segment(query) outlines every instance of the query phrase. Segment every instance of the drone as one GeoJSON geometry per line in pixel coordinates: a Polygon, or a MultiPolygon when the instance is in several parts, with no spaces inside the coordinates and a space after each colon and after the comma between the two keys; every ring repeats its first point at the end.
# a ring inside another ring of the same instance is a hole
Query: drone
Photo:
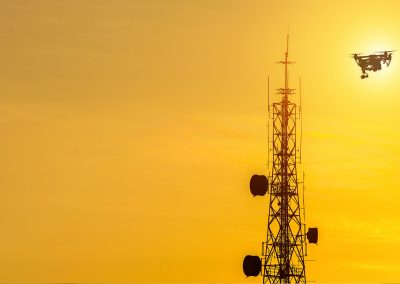
{"type": "Polygon", "coordinates": [[[396,50],[390,50],[392,51],[387,51],[375,52],[374,54],[366,55],[359,55],[362,53],[357,53],[351,54],[354,59],[358,65],[361,69],[362,72],[361,79],[368,78],[368,73],[367,75],[366,71],[373,71],[375,72],[382,69],[381,68],[382,64],[386,64],[386,66],[389,66],[392,58],[392,53],[396,50]]]}

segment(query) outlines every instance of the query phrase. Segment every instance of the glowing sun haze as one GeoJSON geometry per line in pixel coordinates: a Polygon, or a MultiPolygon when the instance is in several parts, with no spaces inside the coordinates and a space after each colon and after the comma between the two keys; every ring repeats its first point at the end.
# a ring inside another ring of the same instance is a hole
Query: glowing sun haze
{"type": "Polygon", "coordinates": [[[392,282],[400,280],[400,198],[398,178],[400,174],[400,79],[400,51],[394,53],[391,65],[361,81],[361,72],[349,53],[400,49],[400,1],[236,1],[220,0],[186,1],[180,0],[118,1],[35,1],[5,0],[0,2],[0,158],[0,283],[52,283],[61,282],[104,283],[173,282],[227,282],[260,283],[261,279],[245,279],[241,267],[244,254],[261,254],[261,243],[266,235],[267,198],[251,198],[248,187],[249,178],[254,173],[266,173],[267,150],[265,77],[270,74],[271,90],[283,86],[283,68],[275,62],[283,59],[288,25],[290,32],[289,58],[297,63],[290,67],[290,86],[298,89],[298,77],[302,77],[303,125],[303,168],[306,174],[306,203],[307,225],[320,227],[319,246],[309,246],[307,267],[307,279],[322,282],[392,282]]]}

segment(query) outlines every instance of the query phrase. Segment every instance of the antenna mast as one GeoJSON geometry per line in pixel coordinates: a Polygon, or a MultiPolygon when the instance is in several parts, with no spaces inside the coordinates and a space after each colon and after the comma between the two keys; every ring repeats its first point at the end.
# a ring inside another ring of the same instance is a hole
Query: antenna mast
{"type": "Polygon", "coordinates": [[[287,35],[287,43],[284,61],[277,62],[284,65],[285,77],[285,87],[277,90],[277,94],[281,95],[281,100],[272,104],[272,122],[273,126],[272,153],[272,174],[271,176],[268,224],[266,242],[263,243],[263,283],[305,283],[306,279],[304,255],[305,237],[300,211],[299,184],[297,176],[297,167],[298,155],[296,139],[297,114],[298,108],[295,103],[290,101],[290,96],[295,94],[295,89],[289,88],[288,65],[295,63],[288,60],[289,50],[289,35],[287,35]]]}
{"type": "Polygon", "coordinates": [[[306,239],[311,243],[317,243],[318,237],[318,228],[310,228],[305,234],[304,213],[304,199],[300,200],[299,191],[299,184],[297,170],[301,155],[301,150],[297,143],[297,120],[301,119],[300,112],[301,108],[289,98],[295,94],[295,90],[289,87],[288,65],[296,63],[288,60],[289,50],[289,35],[287,35],[287,42],[284,60],[276,63],[284,65],[284,87],[276,90],[276,94],[280,95],[280,100],[271,104],[272,116],[271,120],[272,126],[272,151],[271,155],[272,165],[271,174],[267,180],[267,176],[254,175],[250,181],[250,189],[253,195],[264,195],[269,192],[269,210],[266,240],[262,246],[262,257],[252,256],[246,256],[242,266],[246,276],[257,276],[261,271],[263,278],[263,284],[272,283],[306,283],[305,259],[306,239]]]}

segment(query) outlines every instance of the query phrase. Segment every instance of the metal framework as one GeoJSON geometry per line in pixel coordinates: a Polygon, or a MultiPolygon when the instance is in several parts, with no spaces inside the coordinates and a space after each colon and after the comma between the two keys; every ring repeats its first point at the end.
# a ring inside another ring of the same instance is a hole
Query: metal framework
{"type": "Polygon", "coordinates": [[[277,89],[277,94],[281,96],[281,100],[272,104],[272,118],[270,113],[270,117],[272,121],[272,171],[271,171],[269,192],[270,194],[268,224],[266,241],[263,242],[262,257],[262,265],[263,283],[305,283],[306,279],[304,253],[306,248],[306,240],[304,224],[302,223],[299,193],[299,183],[297,175],[297,167],[300,157],[300,148],[297,142],[296,129],[297,120],[300,119],[300,115],[301,109],[295,103],[290,100],[290,96],[295,94],[295,89],[289,88],[288,79],[288,65],[295,62],[288,61],[288,47],[289,37],[287,37],[287,47],[284,61],[276,62],[284,65],[285,73],[285,84],[284,88],[277,89]]]}

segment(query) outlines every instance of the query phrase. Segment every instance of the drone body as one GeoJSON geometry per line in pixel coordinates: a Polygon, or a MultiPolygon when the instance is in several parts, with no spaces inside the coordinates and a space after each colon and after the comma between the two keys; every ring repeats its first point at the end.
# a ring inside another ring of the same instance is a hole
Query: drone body
{"type": "Polygon", "coordinates": [[[366,71],[376,71],[381,70],[382,66],[382,64],[386,64],[386,66],[389,66],[392,58],[392,53],[395,51],[384,51],[368,55],[360,55],[356,53],[352,54],[353,57],[356,62],[361,69],[362,72],[361,79],[368,78],[368,73],[367,75],[366,71]]]}

